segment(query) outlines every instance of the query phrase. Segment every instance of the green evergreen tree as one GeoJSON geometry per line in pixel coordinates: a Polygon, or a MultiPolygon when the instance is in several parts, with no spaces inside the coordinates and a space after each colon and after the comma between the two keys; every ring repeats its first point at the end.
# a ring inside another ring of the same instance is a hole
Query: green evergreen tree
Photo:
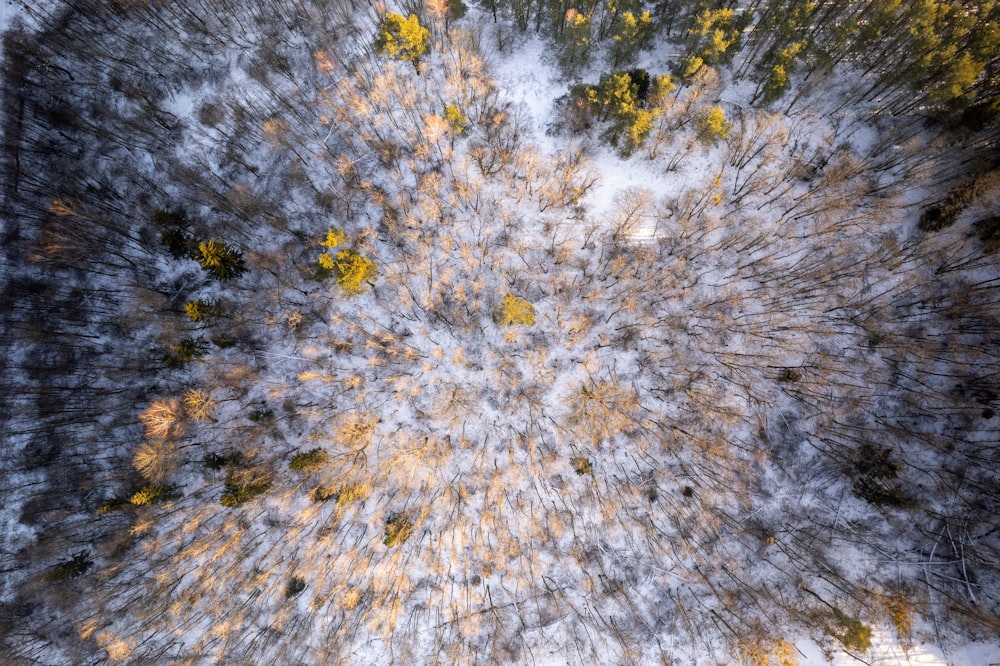
{"type": "Polygon", "coordinates": [[[707,8],[697,14],[687,36],[689,55],[700,57],[707,65],[727,64],[739,49],[740,37],[749,17],[738,20],[734,10],[726,8],[712,10],[707,8]]]}
{"type": "Polygon", "coordinates": [[[565,19],[559,39],[560,49],[558,54],[559,64],[565,73],[571,74],[588,62],[590,55],[592,35],[592,22],[590,16],[571,9],[565,14],[565,19]]]}
{"type": "Polygon", "coordinates": [[[458,135],[466,135],[470,126],[470,122],[468,118],[459,108],[456,104],[448,104],[444,110],[444,117],[458,135]]]}
{"type": "Polygon", "coordinates": [[[384,545],[391,547],[404,543],[412,536],[414,529],[413,522],[405,515],[397,515],[392,517],[386,522],[383,541],[384,545]]]}
{"type": "Polygon", "coordinates": [[[691,83],[695,76],[702,68],[705,64],[702,57],[695,55],[684,56],[680,61],[679,67],[676,68],[675,72],[683,83],[686,85],[691,83]]]}
{"type": "Polygon", "coordinates": [[[803,41],[795,42],[780,50],[773,58],[760,93],[762,103],[767,105],[781,98],[787,90],[789,83],[789,75],[793,68],[797,57],[806,50],[807,42],[803,41]]]}
{"type": "Polygon", "coordinates": [[[722,108],[718,106],[714,106],[706,112],[702,114],[695,119],[695,125],[698,130],[698,139],[707,144],[713,144],[720,140],[724,140],[728,138],[731,127],[731,123],[728,121],[722,108]]]}
{"type": "Polygon", "coordinates": [[[619,149],[624,156],[629,155],[641,146],[652,130],[660,111],[657,103],[675,87],[669,76],[663,76],[652,79],[645,70],[638,69],[625,72],[613,72],[602,76],[597,86],[585,85],[571,88],[571,95],[585,104],[602,120],[611,121],[603,134],[604,138],[619,149]]]}
{"type": "Polygon", "coordinates": [[[617,17],[612,25],[611,34],[612,44],[611,48],[612,64],[616,68],[633,60],[639,52],[650,46],[654,32],[652,17],[648,10],[638,15],[630,11],[625,11],[617,17]]]}
{"type": "Polygon", "coordinates": [[[238,250],[221,241],[209,240],[199,243],[196,258],[201,267],[219,280],[228,280],[237,278],[246,271],[242,253],[238,250]]]}
{"type": "Polygon", "coordinates": [[[207,350],[207,346],[203,341],[192,338],[184,338],[177,344],[170,346],[162,358],[163,363],[168,367],[176,369],[182,367],[188,363],[204,355],[207,350]]]}
{"type": "Polygon", "coordinates": [[[287,583],[285,587],[284,594],[285,598],[289,599],[296,596],[306,589],[306,583],[302,578],[296,577],[292,577],[287,583]]]}
{"type": "Polygon", "coordinates": [[[161,503],[177,497],[176,489],[172,486],[159,484],[154,484],[145,487],[133,494],[130,499],[131,504],[137,506],[147,506],[161,503]]]}
{"type": "Polygon", "coordinates": [[[185,303],[184,308],[185,313],[192,322],[202,322],[213,312],[214,306],[211,302],[201,299],[195,299],[185,303]]]}

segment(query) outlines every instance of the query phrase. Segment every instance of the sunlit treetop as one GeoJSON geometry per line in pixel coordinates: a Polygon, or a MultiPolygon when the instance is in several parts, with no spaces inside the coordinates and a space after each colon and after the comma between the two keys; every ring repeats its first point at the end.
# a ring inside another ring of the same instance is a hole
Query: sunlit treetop
{"type": "Polygon", "coordinates": [[[412,14],[407,17],[394,13],[388,13],[380,24],[377,37],[375,41],[375,47],[378,53],[386,55],[391,58],[408,61],[417,65],[420,58],[429,52],[432,41],[430,31],[419,23],[417,16],[412,14]]]}
{"type": "Polygon", "coordinates": [[[703,115],[695,119],[695,124],[699,133],[699,139],[707,144],[715,143],[720,140],[724,140],[728,138],[731,127],[731,123],[728,121],[722,108],[718,106],[714,106],[703,115]]]}
{"type": "Polygon", "coordinates": [[[332,273],[340,287],[346,296],[351,297],[363,293],[375,280],[378,266],[370,259],[353,248],[348,248],[340,251],[335,255],[327,253],[322,254],[318,261],[320,267],[332,273]]]}
{"type": "Polygon", "coordinates": [[[494,322],[501,326],[532,326],[535,322],[535,310],[532,304],[523,298],[508,293],[494,311],[493,316],[494,322]]]}

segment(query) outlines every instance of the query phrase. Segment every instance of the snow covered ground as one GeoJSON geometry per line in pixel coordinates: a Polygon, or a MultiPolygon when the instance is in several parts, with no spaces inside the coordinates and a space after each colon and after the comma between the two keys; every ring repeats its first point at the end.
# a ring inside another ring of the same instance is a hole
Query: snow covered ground
{"type": "MultiPolygon", "coordinates": [[[[703,145],[679,125],[672,168],[639,152],[625,160],[603,142],[559,131],[556,102],[568,89],[539,38],[522,37],[511,53],[494,53],[492,74],[503,98],[523,107],[533,129],[508,180],[479,178],[462,137],[452,154],[432,121],[458,85],[426,91],[410,67],[382,63],[356,90],[335,66],[289,127],[277,113],[247,130],[244,155],[197,119],[212,87],[172,90],[162,109],[180,119],[176,150],[206,180],[238,174],[218,198],[236,207],[255,192],[273,209],[226,228],[246,244],[251,269],[245,283],[222,285],[203,280],[194,261],[155,257],[162,285],[197,283],[185,296],[223,301],[250,343],[218,350],[161,383],[157,400],[204,388],[218,403],[212,419],[188,419],[184,449],[190,460],[171,478],[186,494],[148,512],[132,528],[137,558],[109,565],[90,620],[76,630],[116,658],[142,660],[153,652],[206,661],[243,654],[280,664],[352,655],[353,663],[433,662],[441,645],[454,645],[456,662],[489,646],[491,658],[518,664],[654,663],[657,652],[681,663],[727,664],[721,641],[728,611],[743,584],[767,594],[796,578],[788,573],[812,555],[851,584],[881,585],[881,571],[865,540],[897,519],[860,501],[813,441],[829,410],[857,400],[866,419],[886,408],[869,383],[889,375],[852,305],[881,289],[913,294],[923,282],[900,269],[892,248],[912,243],[895,208],[849,211],[869,182],[849,169],[881,141],[877,130],[860,122],[842,128],[816,112],[774,119],[774,155],[802,157],[839,147],[844,179],[780,171],[778,159],[760,168],[760,194],[738,202],[729,144],[703,145]],[[355,245],[380,260],[380,278],[373,290],[350,300],[312,278],[325,229],[342,226],[355,245]],[[271,493],[239,510],[223,511],[217,502],[226,471],[207,472],[198,460],[235,442],[276,470],[271,493]],[[586,168],[597,179],[578,202],[549,202],[556,166],[572,145],[585,147],[586,168]],[[531,297],[540,323],[534,330],[498,330],[488,319],[495,301],[507,290],[531,297]],[[405,148],[373,170],[375,141],[352,143],[343,109],[372,120],[355,134],[382,132],[405,148]],[[328,469],[299,476],[289,473],[287,458],[315,446],[338,453],[328,469]],[[384,527],[403,515],[418,527],[407,547],[386,548],[384,527]],[[362,500],[316,503],[308,492],[349,488],[362,500]],[[305,592],[289,601],[285,584],[298,574],[309,578],[305,592]],[[327,145],[334,134],[355,152],[351,165],[327,145]],[[774,462],[753,448],[768,437],[782,452],[774,462]],[[796,421],[794,395],[820,408],[796,421]],[[319,214],[315,190],[339,187],[319,214]],[[714,583],[738,578],[739,584],[719,594],[714,583]],[[863,545],[829,536],[841,528],[863,545]],[[867,257],[871,270],[858,276],[852,268],[867,257]],[[620,223],[630,244],[612,241],[620,223]]],[[[888,626],[874,626],[873,646],[859,659],[788,628],[801,663],[985,666],[1000,662],[1000,642],[902,647],[888,626]]],[[[265,100],[280,85],[234,58],[214,93],[265,100]]],[[[749,96],[745,82],[722,91],[732,117],[749,96]]],[[[155,155],[141,155],[132,166],[168,180],[155,155]]],[[[667,68],[671,55],[666,45],[642,63],[667,68]]],[[[465,21],[489,31],[488,17],[473,10],[465,21]]],[[[807,582],[834,599],[836,588],[811,577],[807,582]]],[[[915,194],[900,193],[898,210],[906,210],[915,194]]],[[[933,629],[921,622],[914,633],[925,641],[933,629]]]]}

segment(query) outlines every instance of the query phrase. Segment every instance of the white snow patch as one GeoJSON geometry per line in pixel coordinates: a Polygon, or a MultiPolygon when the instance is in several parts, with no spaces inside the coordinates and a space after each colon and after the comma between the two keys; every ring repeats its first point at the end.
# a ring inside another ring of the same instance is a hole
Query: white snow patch
{"type": "Polygon", "coordinates": [[[993,666],[1000,663],[1000,642],[975,642],[960,648],[944,650],[940,647],[924,644],[913,646],[908,650],[904,650],[897,638],[887,631],[873,633],[874,644],[870,650],[856,658],[842,651],[835,654],[832,660],[827,659],[821,647],[813,641],[807,639],[796,642],[796,647],[799,652],[801,666],[855,666],[859,664],[867,664],[871,666],[993,666]]]}

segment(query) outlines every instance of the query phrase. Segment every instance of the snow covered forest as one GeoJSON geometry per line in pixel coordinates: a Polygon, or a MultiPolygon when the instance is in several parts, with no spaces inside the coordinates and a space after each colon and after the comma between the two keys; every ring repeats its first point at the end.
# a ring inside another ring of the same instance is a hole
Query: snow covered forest
{"type": "Polygon", "coordinates": [[[1000,8],[998,0],[398,0],[51,0],[22,2],[3,32],[0,354],[0,660],[5,664],[411,664],[748,665],[933,663],[978,666],[1000,659],[1000,8]]]}

